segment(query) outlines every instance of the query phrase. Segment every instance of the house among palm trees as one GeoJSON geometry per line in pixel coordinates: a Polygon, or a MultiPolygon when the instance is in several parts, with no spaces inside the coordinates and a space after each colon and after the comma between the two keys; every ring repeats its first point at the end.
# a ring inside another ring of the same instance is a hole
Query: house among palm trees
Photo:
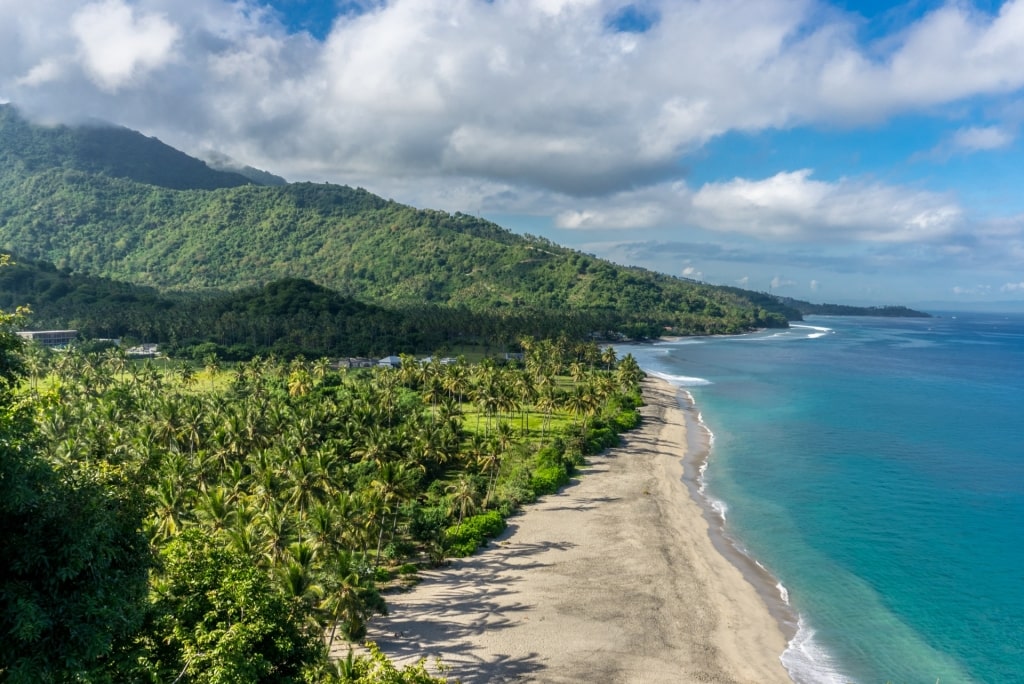
{"type": "Polygon", "coordinates": [[[372,359],[363,357],[347,357],[339,360],[336,365],[336,368],[346,368],[350,369],[359,368],[370,368],[375,366],[378,363],[372,359]]]}
{"type": "Polygon", "coordinates": [[[18,331],[17,335],[29,341],[35,342],[43,346],[51,348],[65,348],[77,339],[78,335],[78,330],[47,330],[45,331],[18,331]]]}
{"type": "Polygon", "coordinates": [[[402,359],[398,356],[392,355],[383,358],[378,361],[377,365],[379,366],[395,368],[400,368],[402,365],[402,359]]]}

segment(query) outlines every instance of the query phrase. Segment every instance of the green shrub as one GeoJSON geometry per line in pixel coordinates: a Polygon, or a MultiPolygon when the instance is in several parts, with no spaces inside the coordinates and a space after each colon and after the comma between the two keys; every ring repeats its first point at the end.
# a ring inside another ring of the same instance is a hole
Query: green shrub
{"type": "Polygon", "coordinates": [[[449,556],[460,557],[471,555],[487,539],[498,535],[506,528],[506,521],[499,512],[494,510],[465,519],[460,525],[450,526],[444,533],[445,548],[449,556]]]}
{"type": "Polygon", "coordinates": [[[534,471],[531,477],[531,487],[537,496],[554,493],[563,485],[567,483],[569,479],[568,473],[563,465],[546,465],[538,468],[534,471]]]}
{"type": "Polygon", "coordinates": [[[613,420],[615,429],[620,432],[624,432],[638,427],[640,423],[640,414],[635,410],[631,409],[618,412],[613,420]]]}
{"type": "Polygon", "coordinates": [[[414,564],[410,563],[402,564],[397,570],[398,575],[407,575],[414,574],[418,571],[418,567],[414,564]]]}
{"type": "Polygon", "coordinates": [[[531,484],[530,471],[527,463],[519,463],[506,474],[500,478],[495,487],[494,499],[499,502],[498,507],[506,516],[523,504],[531,503],[537,499],[531,484]]]}
{"type": "Polygon", "coordinates": [[[589,431],[586,443],[587,453],[598,453],[607,448],[618,445],[619,438],[616,432],[606,426],[589,431]]]}

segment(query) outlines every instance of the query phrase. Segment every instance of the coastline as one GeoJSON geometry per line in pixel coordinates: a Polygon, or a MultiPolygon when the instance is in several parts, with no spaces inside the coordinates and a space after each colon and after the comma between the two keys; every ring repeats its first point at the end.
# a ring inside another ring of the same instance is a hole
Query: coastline
{"type": "Polygon", "coordinates": [[[780,658],[787,647],[787,636],[750,577],[714,541],[714,524],[689,488],[697,484],[684,482],[684,458],[693,458],[700,439],[677,400],[677,388],[658,378],[644,380],[643,424],[623,437],[623,445],[590,459],[582,477],[509,520],[509,529],[486,549],[447,568],[423,573],[423,581],[409,593],[388,595],[390,616],[373,621],[368,637],[399,665],[437,656],[450,668],[448,675],[465,683],[512,681],[563,682],[587,680],[617,682],[791,682],[780,658]]]}

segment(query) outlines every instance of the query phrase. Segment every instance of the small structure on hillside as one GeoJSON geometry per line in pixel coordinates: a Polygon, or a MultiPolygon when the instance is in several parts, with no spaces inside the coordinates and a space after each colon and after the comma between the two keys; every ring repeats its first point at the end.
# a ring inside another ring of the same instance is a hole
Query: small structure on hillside
{"type": "Polygon", "coordinates": [[[337,363],[337,368],[346,368],[350,369],[359,368],[371,368],[377,365],[377,362],[372,359],[363,357],[348,357],[340,359],[337,363]]]}
{"type": "Polygon", "coordinates": [[[44,331],[17,331],[17,335],[29,341],[35,342],[47,347],[54,348],[65,348],[78,339],[78,330],[46,330],[44,331]]]}
{"type": "Polygon", "coordinates": [[[159,355],[159,346],[155,343],[145,343],[130,348],[125,351],[125,354],[130,357],[145,358],[151,358],[159,355]]]}

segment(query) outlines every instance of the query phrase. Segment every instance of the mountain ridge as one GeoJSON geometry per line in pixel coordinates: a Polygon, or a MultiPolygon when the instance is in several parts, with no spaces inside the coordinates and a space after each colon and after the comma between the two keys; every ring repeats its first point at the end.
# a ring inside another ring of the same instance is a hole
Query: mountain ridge
{"type": "Polygon", "coordinates": [[[588,319],[603,321],[607,330],[627,334],[660,330],[672,334],[732,333],[786,324],[786,319],[800,319],[799,311],[769,295],[704,284],[635,267],[620,266],[534,236],[519,236],[497,225],[470,215],[415,208],[378,197],[363,189],[330,184],[294,183],[274,187],[256,185],[240,175],[222,172],[142,134],[119,127],[102,128],[107,151],[93,158],[80,151],[94,149],[97,129],[86,127],[45,128],[26,122],[11,106],[0,106],[0,160],[16,160],[0,166],[0,247],[27,258],[52,262],[62,268],[170,291],[211,292],[261,287],[282,279],[306,279],[358,301],[391,307],[449,306],[478,311],[588,312],[588,319]],[[168,159],[168,166],[156,174],[154,159],[168,159]]]}

